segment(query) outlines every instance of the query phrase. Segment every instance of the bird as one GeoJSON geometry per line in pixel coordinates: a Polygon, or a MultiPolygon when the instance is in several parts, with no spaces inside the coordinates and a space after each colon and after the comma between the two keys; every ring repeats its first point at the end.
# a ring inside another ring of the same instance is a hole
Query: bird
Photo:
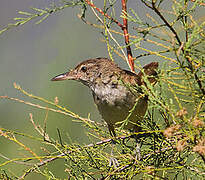
{"type": "Polygon", "coordinates": [[[141,89],[142,85],[146,86],[146,82],[144,77],[145,73],[149,82],[155,84],[157,80],[156,79],[157,74],[158,62],[152,62],[144,66],[142,71],[137,74],[133,72],[120,68],[115,62],[107,58],[99,57],[85,60],[80,63],[74,68],[65,73],[60,74],[56,76],[51,79],[52,81],[73,80],[78,81],[87,86],[91,90],[95,104],[96,104],[100,114],[106,123],[111,136],[116,137],[115,127],[121,126],[126,129],[136,132],[140,131],[140,122],[142,122],[148,106],[148,97],[141,89]]]}

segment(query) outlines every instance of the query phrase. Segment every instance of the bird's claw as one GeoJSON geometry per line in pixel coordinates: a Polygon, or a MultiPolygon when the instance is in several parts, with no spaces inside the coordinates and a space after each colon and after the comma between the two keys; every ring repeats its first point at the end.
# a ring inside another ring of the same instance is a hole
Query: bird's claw
{"type": "Polygon", "coordinates": [[[119,168],[119,163],[117,159],[113,157],[110,157],[109,162],[109,166],[112,167],[113,166],[115,170],[118,166],[119,168]]]}
{"type": "Polygon", "coordinates": [[[135,150],[135,155],[136,153],[135,159],[136,161],[140,161],[142,159],[141,156],[141,152],[139,144],[137,143],[135,150]]]}

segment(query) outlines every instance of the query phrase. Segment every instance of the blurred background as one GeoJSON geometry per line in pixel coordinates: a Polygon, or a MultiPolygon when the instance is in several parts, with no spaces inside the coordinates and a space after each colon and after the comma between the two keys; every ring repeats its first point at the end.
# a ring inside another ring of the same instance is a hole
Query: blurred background
{"type": "MultiPolygon", "coordinates": [[[[6,95],[38,103],[40,101],[35,101],[23,95],[12,87],[14,82],[20,85],[24,89],[33,94],[52,101],[57,96],[59,99],[59,104],[65,106],[70,110],[84,117],[90,113],[92,119],[101,119],[94,105],[91,94],[85,86],[75,82],[51,82],[50,79],[55,76],[72,68],[81,61],[93,57],[102,57],[107,56],[106,46],[98,39],[102,37],[99,31],[88,26],[78,19],[77,14],[80,12],[78,8],[68,8],[51,16],[39,25],[35,25],[35,20],[23,26],[11,29],[0,35],[0,95],[6,95]]],[[[0,127],[39,137],[29,119],[29,113],[33,114],[34,121],[42,127],[46,115],[45,111],[7,100],[0,99],[0,127]]],[[[72,122],[72,118],[55,113],[49,112],[47,122],[47,133],[54,139],[58,139],[57,128],[60,130],[64,141],[69,143],[68,135],[71,137],[73,142],[86,143],[87,141],[84,135],[84,129],[80,123],[72,122]]],[[[2,0],[0,3],[0,29],[3,29],[8,24],[13,22],[12,18],[22,16],[17,13],[19,11],[33,12],[30,7],[42,8],[47,7],[54,1],[42,0],[14,0],[2,0]]],[[[17,145],[1,136],[0,139],[0,153],[9,158],[22,157],[22,149],[17,145]]],[[[22,175],[22,169],[26,169],[26,166],[18,166],[14,165],[4,166],[1,170],[10,170],[18,175],[22,175]]],[[[27,138],[17,137],[37,153],[40,151],[39,146],[35,141],[29,142],[27,138]]],[[[64,169],[55,173],[63,178],[64,169]]],[[[41,178],[41,176],[37,176],[32,175],[26,178],[31,179],[41,178]]],[[[0,164],[6,160],[0,157],[0,164]]]]}
{"type": "MultiPolygon", "coordinates": [[[[15,28],[9,30],[0,35],[0,96],[5,95],[18,98],[37,103],[39,102],[25,96],[12,87],[15,82],[28,92],[52,101],[57,96],[59,100],[59,104],[64,106],[70,110],[83,117],[87,117],[90,112],[91,119],[100,121],[101,118],[93,102],[92,96],[88,88],[79,83],[70,81],[52,82],[49,80],[56,75],[65,72],[83,60],[95,57],[108,57],[106,46],[107,45],[100,41],[103,37],[100,30],[87,25],[80,20],[77,15],[81,10],[78,7],[74,8],[67,8],[50,16],[44,21],[38,25],[35,24],[36,20],[22,26],[15,28]]],[[[39,137],[29,119],[29,113],[32,113],[34,121],[42,126],[46,115],[46,111],[8,100],[0,99],[0,127],[39,137]]],[[[47,122],[47,132],[51,138],[58,140],[57,127],[61,132],[63,140],[69,144],[69,137],[74,141],[85,145],[88,141],[85,135],[85,128],[79,123],[73,122],[72,118],[51,112],[49,112],[47,122]]],[[[13,17],[19,17],[18,11],[32,12],[31,7],[40,8],[48,7],[54,1],[44,0],[0,0],[0,30],[6,27],[8,24],[14,22],[13,17]]],[[[8,141],[4,137],[0,137],[0,153],[9,158],[22,157],[22,152],[18,145],[8,141]]],[[[147,10],[139,3],[130,1],[129,6],[140,13],[140,17],[145,16],[147,10]]],[[[30,142],[26,138],[20,137],[18,138],[27,144],[36,153],[43,153],[39,148],[38,143],[30,142]]],[[[9,165],[4,167],[0,170],[9,169],[17,175],[22,175],[22,170],[25,166],[9,165]]],[[[153,61],[152,57],[140,58],[142,65],[153,61]]],[[[63,177],[64,169],[58,170],[54,172],[56,176],[63,177]]],[[[116,62],[128,69],[126,63],[122,63],[122,59],[116,57],[116,62]]],[[[40,179],[41,176],[33,174],[26,179],[40,179]]],[[[88,13],[89,21],[96,23],[95,17],[88,13]]],[[[52,168],[59,168],[60,162],[51,164],[52,168]]],[[[115,13],[120,16],[121,8],[115,13]]],[[[0,163],[6,161],[1,156],[0,163]]],[[[150,43],[148,49],[152,48],[150,43]]],[[[103,7],[101,3],[98,7],[103,7]]],[[[158,61],[158,59],[153,60],[158,61]]]]}
{"type": "MultiPolygon", "coordinates": [[[[43,97],[47,99],[54,100],[55,95],[59,97],[60,104],[64,104],[73,111],[78,111],[87,116],[85,108],[89,107],[89,112],[95,111],[95,108],[92,102],[87,88],[77,83],[71,82],[51,82],[50,79],[60,73],[67,71],[81,61],[90,57],[103,56],[107,56],[106,47],[99,40],[99,32],[82,23],[77,17],[78,9],[76,8],[69,8],[53,15],[52,15],[42,23],[38,25],[35,25],[35,20],[23,26],[12,29],[2,34],[1,35],[0,52],[1,56],[0,61],[0,89],[1,95],[8,95],[12,97],[25,98],[17,90],[13,88],[13,83],[15,82],[32,94],[43,97]],[[84,101],[88,105],[82,105],[84,101]],[[79,95],[81,100],[79,103],[79,95]]],[[[26,107],[25,105],[5,100],[1,100],[0,104],[1,122],[1,126],[6,128],[23,129],[29,125],[28,120],[28,113],[33,112],[34,108],[26,107]]],[[[43,8],[49,6],[50,1],[45,1],[39,0],[35,1],[29,0],[31,1],[17,0],[19,1],[0,1],[0,29],[4,28],[9,23],[13,22],[12,18],[22,16],[17,14],[18,11],[32,11],[29,7],[43,8]]],[[[67,122],[53,119],[48,121],[48,124],[55,124],[55,126],[67,127],[66,131],[70,128],[64,124],[70,123],[69,119],[67,122]]],[[[36,112],[39,119],[36,121],[40,121],[39,110],[36,112]]]]}

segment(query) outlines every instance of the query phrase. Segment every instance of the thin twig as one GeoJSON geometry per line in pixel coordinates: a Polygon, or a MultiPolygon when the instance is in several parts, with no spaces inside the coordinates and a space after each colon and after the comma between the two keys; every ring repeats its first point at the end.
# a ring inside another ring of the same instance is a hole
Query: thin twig
{"type": "MultiPolygon", "coordinates": [[[[101,28],[106,28],[107,31],[111,39],[116,43],[118,47],[121,51],[123,55],[127,62],[128,62],[127,56],[126,55],[124,51],[121,47],[119,43],[117,41],[113,36],[112,33],[111,33],[109,28],[105,25],[101,28]]],[[[95,8],[91,8],[91,9],[95,15],[102,24],[104,24],[102,20],[97,14],[94,9],[95,8]]],[[[93,25],[93,24],[87,21],[81,17],[81,18],[83,21],[84,22],[89,25],[93,25]]],[[[128,65],[129,67],[129,62],[128,65]]]]}
{"type": "MultiPolygon", "coordinates": [[[[99,141],[98,142],[89,144],[82,147],[77,148],[73,150],[68,150],[54,157],[46,159],[47,160],[42,160],[41,162],[37,163],[31,168],[22,175],[20,179],[22,179],[30,173],[34,171],[36,169],[42,166],[46,165],[46,164],[58,159],[63,158],[65,156],[67,156],[72,153],[83,149],[92,147],[101,145],[111,142],[113,142],[113,139],[111,138],[107,138],[109,139],[106,139],[99,141]]],[[[140,132],[134,133],[136,135],[145,134],[156,133],[160,133],[164,131],[162,130],[159,130],[155,131],[150,131],[142,132],[144,131],[140,132]]],[[[130,139],[128,138],[133,137],[133,134],[127,136],[123,136],[115,137],[115,140],[121,140],[130,139]]]]}
{"type": "Polygon", "coordinates": [[[123,25],[115,19],[111,17],[106,13],[103,12],[100,8],[96,7],[93,3],[88,0],[85,0],[85,1],[87,4],[95,9],[101,14],[109,19],[114,22],[122,29],[123,29],[123,25]]]}
{"type": "MultiPolygon", "coordinates": [[[[73,114],[68,113],[62,110],[56,109],[51,108],[42,106],[38,104],[36,104],[26,101],[20,99],[7,96],[0,96],[0,99],[7,99],[15,101],[26,104],[27,105],[35,107],[41,109],[50,111],[63,114],[69,116],[73,118],[78,119],[84,122],[94,123],[100,126],[105,126],[101,123],[99,123],[86,118],[83,118],[73,113],[73,114]]],[[[61,108],[64,109],[66,108],[61,108]]]]}
{"type": "MultiPolygon", "coordinates": [[[[45,160],[44,160],[41,162],[34,165],[33,168],[31,168],[23,174],[20,178],[20,179],[24,179],[27,175],[34,171],[38,168],[42,166],[46,165],[46,164],[58,159],[64,157],[62,156],[66,156],[74,151],[70,150],[53,157],[45,160]]],[[[97,146],[95,145],[100,145],[111,142],[113,140],[111,139],[106,139],[101,141],[100,141],[94,144],[92,143],[85,146],[83,148],[87,148],[97,146]]],[[[81,150],[82,148],[78,148],[76,149],[74,150],[76,151],[81,150]]],[[[125,139],[129,137],[124,136],[120,138],[123,139],[123,138],[125,139]]]]}
{"type": "Polygon", "coordinates": [[[127,17],[126,19],[127,13],[127,8],[126,4],[127,2],[128,1],[124,0],[121,1],[122,5],[122,9],[125,17],[123,19],[123,25],[118,21],[115,19],[114,19],[107,14],[105,13],[100,9],[96,7],[93,3],[88,0],[85,0],[86,3],[90,6],[95,9],[101,14],[114,22],[123,30],[124,34],[125,42],[127,51],[128,63],[129,66],[132,72],[134,72],[134,60],[133,60],[131,48],[129,44],[129,39],[128,28],[127,17]]]}
{"type": "MultiPolygon", "coordinates": [[[[205,6],[205,3],[201,2],[200,1],[199,5],[204,6],[205,6]]],[[[197,0],[192,0],[190,1],[195,2],[197,0]]]]}
{"type": "Polygon", "coordinates": [[[33,166],[34,164],[35,163],[30,163],[21,161],[13,160],[7,157],[0,153],[0,157],[4,158],[5,159],[14,163],[28,166],[33,166]]]}
{"type": "Polygon", "coordinates": [[[195,71],[194,73],[194,68],[191,61],[188,57],[185,51],[183,45],[182,47],[182,43],[177,33],[173,27],[173,26],[168,23],[168,22],[158,9],[156,6],[156,1],[152,0],[151,5],[150,5],[146,2],[143,0],[141,0],[147,7],[151,9],[157,14],[170,30],[174,35],[182,51],[185,56],[185,58],[188,64],[189,68],[194,75],[194,77],[203,95],[205,95],[205,90],[203,86],[201,81],[197,75],[195,71]]]}

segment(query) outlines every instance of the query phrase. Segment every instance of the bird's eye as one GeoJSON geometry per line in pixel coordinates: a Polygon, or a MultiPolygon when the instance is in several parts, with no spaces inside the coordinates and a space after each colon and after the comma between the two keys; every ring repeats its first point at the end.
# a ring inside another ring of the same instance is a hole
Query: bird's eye
{"type": "Polygon", "coordinates": [[[82,72],[86,72],[87,71],[87,67],[86,66],[82,66],[81,69],[82,72]]]}

